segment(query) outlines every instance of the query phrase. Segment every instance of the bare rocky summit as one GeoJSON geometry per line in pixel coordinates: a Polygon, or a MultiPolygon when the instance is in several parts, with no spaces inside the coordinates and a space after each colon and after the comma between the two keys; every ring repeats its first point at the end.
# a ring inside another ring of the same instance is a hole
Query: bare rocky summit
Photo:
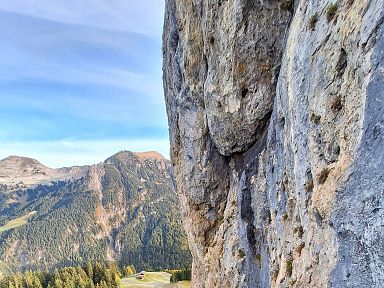
{"type": "Polygon", "coordinates": [[[266,1],[232,0],[183,1],[167,0],[163,40],[164,72],[164,85],[170,131],[171,155],[176,183],[193,258],[193,287],[382,287],[384,258],[384,100],[384,1],[323,0],[317,1],[298,0],[266,1]]]}
{"type": "Polygon", "coordinates": [[[15,188],[27,188],[34,185],[56,181],[74,179],[83,176],[88,167],[75,167],[56,169],[49,168],[38,161],[34,159],[25,157],[15,156],[10,156],[0,161],[0,184],[15,188]]]}

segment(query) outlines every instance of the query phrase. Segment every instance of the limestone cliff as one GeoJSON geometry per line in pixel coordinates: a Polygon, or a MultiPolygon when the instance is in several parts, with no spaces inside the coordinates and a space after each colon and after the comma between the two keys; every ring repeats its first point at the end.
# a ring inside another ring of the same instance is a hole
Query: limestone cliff
{"type": "Polygon", "coordinates": [[[185,1],[167,0],[163,40],[164,72],[164,85],[170,131],[171,155],[178,192],[193,258],[193,287],[381,287],[384,282],[384,205],[384,40],[383,36],[384,0],[359,1],[355,0],[299,0],[189,0],[185,1]]]}

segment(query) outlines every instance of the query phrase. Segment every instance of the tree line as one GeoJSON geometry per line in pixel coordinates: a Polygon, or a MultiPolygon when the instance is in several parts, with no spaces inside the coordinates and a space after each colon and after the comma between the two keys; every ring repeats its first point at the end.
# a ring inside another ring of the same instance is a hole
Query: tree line
{"type": "Polygon", "coordinates": [[[0,281],[0,288],[116,288],[120,287],[121,277],[127,276],[127,273],[134,273],[135,269],[131,266],[125,267],[122,272],[115,264],[109,264],[99,263],[91,264],[89,261],[85,266],[67,267],[44,272],[40,271],[28,271],[21,273],[20,272],[6,277],[0,281]]]}
{"type": "MultiPolygon", "coordinates": [[[[77,266],[65,267],[60,269],[56,269],[52,271],[32,271],[20,272],[7,276],[0,281],[0,288],[116,288],[121,287],[121,278],[130,276],[137,273],[136,269],[132,264],[121,268],[113,263],[94,263],[89,262],[83,266],[77,266]]],[[[166,270],[166,272],[171,273],[170,282],[174,283],[180,281],[187,280],[191,280],[191,267],[179,270],[166,270]]]]}
{"type": "Polygon", "coordinates": [[[177,270],[167,270],[165,271],[171,274],[170,282],[173,283],[180,281],[187,280],[191,280],[191,268],[183,268],[185,269],[177,270]]]}

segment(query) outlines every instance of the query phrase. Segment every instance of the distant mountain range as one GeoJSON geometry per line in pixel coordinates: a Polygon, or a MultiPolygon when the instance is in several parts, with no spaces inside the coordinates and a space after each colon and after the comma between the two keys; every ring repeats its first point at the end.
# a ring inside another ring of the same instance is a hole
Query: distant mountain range
{"type": "Polygon", "coordinates": [[[136,153],[125,151],[116,154],[102,163],[96,165],[55,169],[49,168],[34,159],[12,156],[0,161],[0,263],[14,271],[29,269],[48,269],[69,265],[83,264],[87,261],[114,261],[122,265],[133,264],[139,269],[149,269],[182,268],[191,264],[191,258],[179,213],[177,197],[173,185],[173,178],[169,161],[156,152],[136,153]]]}

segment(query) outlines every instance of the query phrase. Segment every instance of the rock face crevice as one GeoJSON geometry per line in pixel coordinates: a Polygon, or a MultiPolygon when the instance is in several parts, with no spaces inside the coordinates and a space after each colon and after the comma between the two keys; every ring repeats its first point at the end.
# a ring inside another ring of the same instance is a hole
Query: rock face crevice
{"type": "Polygon", "coordinates": [[[163,53],[164,59],[164,88],[170,130],[171,156],[176,184],[193,258],[193,287],[379,287],[384,280],[381,270],[384,258],[380,248],[384,242],[382,213],[384,172],[380,169],[384,152],[383,143],[383,48],[382,28],[384,4],[382,0],[362,1],[295,1],[201,0],[182,1],[166,0],[163,53]]]}

